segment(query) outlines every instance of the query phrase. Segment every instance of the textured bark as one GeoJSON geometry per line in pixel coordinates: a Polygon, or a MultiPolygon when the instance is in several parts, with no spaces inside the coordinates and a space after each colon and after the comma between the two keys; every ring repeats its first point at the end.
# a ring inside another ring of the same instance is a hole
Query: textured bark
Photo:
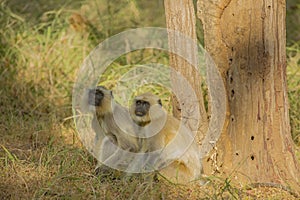
{"type": "MultiPolygon", "coordinates": [[[[300,174],[299,166],[295,157],[293,142],[291,138],[288,109],[288,102],[286,80],[286,63],[285,4],[285,0],[263,0],[259,1],[247,0],[199,0],[197,5],[199,17],[203,23],[205,47],[213,58],[223,76],[227,92],[227,117],[226,124],[218,144],[218,168],[238,182],[243,184],[259,182],[263,183],[270,182],[290,186],[295,189],[299,189],[300,174]]],[[[211,173],[214,169],[207,167],[205,173],[211,173]]]]}
{"type": "MultiPolygon", "coordinates": [[[[208,125],[207,116],[204,104],[201,88],[201,81],[195,67],[198,66],[193,66],[183,58],[177,55],[170,53],[170,64],[174,69],[185,77],[195,92],[197,98],[197,102],[192,102],[188,97],[183,99],[180,106],[176,98],[173,98],[173,115],[178,118],[181,117],[185,124],[193,131],[199,132],[197,133],[198,138],[197,139],[199,143],[202,139],[207,129],[208,125]],[[197,118],[196,114],[197,112],[197,108],[200,115],[200,122],[192,120],[197,118]],[[187,109],[188,107],[186,114],[180,107],[184,105],[187,109]],[[200,126],[198,129],[198,122],[200,126]],[[196,105],[199,105],[198,109],[196,105]]],[[[176,30],[189,37],[197,44],[196,29],[196,19],[194,6],[192,0],[164,0],[165,7],[167,29],[176,30]]],[[[179,40],[175,38],[173,34],[169,34],[168,41],[169,39],[169,49],[180,49],[181,52],[186,52],[191,60],[197,65],[198,61],[198,55],[197,46],[193,46],[186,44],[184,40],[179,40]]],[[[181,86],[180,80],[175,80],[177,79],[172,75],[172,87],[173,91],[177,91],[178,94],[186,95],[184,90],[181,86]]]]}

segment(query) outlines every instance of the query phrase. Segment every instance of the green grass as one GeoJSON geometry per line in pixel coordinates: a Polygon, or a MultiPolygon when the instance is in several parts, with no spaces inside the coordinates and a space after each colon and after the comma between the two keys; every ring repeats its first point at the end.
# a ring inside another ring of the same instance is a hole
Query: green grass
{"type": "Polygon", "coordinates": [[[296,43],[289,47],[287,49],[288,60],[287,69],[288,93],[290,108],[289,113],[290,111],[291,130],[293,139],[298,146],[300,146],[300,100],[299,102],[300,96],[300,42],[296,43]]]}
{"type": "MultiPolygon", "coordinates": [[[[114,181],[110,180],[103,181],[100,176],[95,176],[93,171],[96,164],[95,160],[83,147],[77,135],[73,122],[71,105],[72,89],[76,74],[84,59],[97,44],[113,34],[131,28],[142,26],[164,26],[164,20],[163,9],[160,1],[123,1],[119,0],[114,4],[107,0],[93,1],[70,1],[64,2],[57,0],[26,1],[16,0],[0,1],[0,97],[0,199],[145,199],[171,198],[182,199],[190,198],[219,199],[228,197],[233,199],[245,196],[256,197],[259,192],[253,194],[242,188],[235,186],[228,180],[212,177],[208,185],[200,189],[196,186],[177,186],[165,181],[158,184],[148,183],[135,179],[131,181],[124,179],[114,181]],[[159,5],[161,9],[155,8],[159,5]]],[[[300,93],[300,45],[296,43],[288,47],[288,79],[292,135],[296,143],[300,146],[300,105],[299,101],[300,93]]],[[[168,62],[168,56],[165,52],[144,50],[135,52],[120,58],[111,66],[102,79],[103,83],[112,89],[119,77],[125,72],[132,67],[132,63],[157,62],[164,64],[168,62]]],[[[168,91],[163,88],[147,85],[140,90],[147,90],[162,94],[163,101],[167,104],[170,100],[168,91]]]]}

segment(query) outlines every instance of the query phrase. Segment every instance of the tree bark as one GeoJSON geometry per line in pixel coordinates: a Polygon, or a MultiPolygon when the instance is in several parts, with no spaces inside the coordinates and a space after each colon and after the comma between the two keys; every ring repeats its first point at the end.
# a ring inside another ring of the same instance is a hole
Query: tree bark
{"type": "MultiPolygon", "coordinates": [[[[170,53],[170,66],[182,75],[188,82],[193,89],[197,97],[197,102],[193,102],[187,97],[182,99],[181,105],[179,105],[177,98],[173,96],[173,115],[179,119],[181,114],[181,120],[183,120],[187,127],[194,132],[197,132],[197,140],[200,144],[208,127],[208,122],[201,89],[201,81],[198,71],[197,73],[198,55],[197,46],[192,46],[186,43],[185,40],[180,40],[170,33],[168,36],[169,46],[170,49],[180,49],[181,52],[186,52],[192,60],[192,63],[196,63],[196,66],[193,66],[183,58],[175,54],[170,53]],[[200,112],[200,122],[192,120],[197,118],[196,113],[200,112]],[[188,110],[182,110],[180,106],[185,106],[188,110]]],[[[192,0],[166,0],[164,1],[166,17],[166,25],[168,29],[177,31],[190,38],[197,44],[196,29],[196,19],[194,6],[192,0]]],[[[186,95],[184,90],[180,85],[180,80],[176,80],[176,76],[172,76],[172,89],[178,94],[186,95]]]]}
{"type": "MultiPolygon", "coordinates": [[[[218,144],[218,168],[226,175],[231,175],[232,179],[242,184],[253,183],[277,183],[299,190],[300,173],[299,166],[295,155],[293,142],[291,138],[289,119],[286,74],[286,60],[285,5],[285,0],[263,0],[259,1],[247,0],[242,1],[234,0],[197,0],[198,16],[203,24],[205,46],[217,65],[223,77],[227,92],[227,121],[218,144]]],[[[206,166],[205,173],[212,173],[214,169],[206,166]]]]}

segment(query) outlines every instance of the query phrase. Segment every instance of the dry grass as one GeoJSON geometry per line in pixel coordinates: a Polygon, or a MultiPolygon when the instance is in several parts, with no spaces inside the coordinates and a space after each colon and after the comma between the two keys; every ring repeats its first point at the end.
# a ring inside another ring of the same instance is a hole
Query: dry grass
{"type": "Polygon", "coordinates": [[[290,47],[287,48],[288,56],[288,65],[287,69],[288,81],[289,96],[290,110],[290,115],[292,134],[293,139],[298,146],[300,146],[300,100],[299,102],[300,94],[300,67],[299,69],[300,63],[300,43],[296,43],[290,47]]]}
{"type": "MultiPolygon", "coordinates": [[[[96,162],[80,143],[72,119],[71,101],[72,89],[77,70],[80,66],[83,60],[96,44],[113,34],[128,28],[151,25],[164,26],[163,9],[155,9],[157,1],[118,1],[120,4],[113,4],[106,0],[66,3],[59,1],[40,1],[36,4],[15,0],[5,2],[0,0],[0,22],[1,26],[0,35],[0,95],[0,199],[201,199],[260,199],[293,199],[289,193],[275,188],[246,188],[235,186],[228,180],[212,177],[210,183],[200,189],[198,185],[178,186],[162,180],[159,184],[144,182],[139,179],[104,180],[99,176],[95,176],[93,172],[96,162]],[[143,8],[143,15],[138,8],[143,8]],[[154,9],[156,14],[151,14],[154,9]]],[[[289,48],[289,95],[291,107],[291,118],[293,138],[299,145],[300,125],[300,106],[299,102],[300,90],[299,58],[300,54],[300,47],[295,45],[289,48]]],[[[118,67],[122,66],[125,71],[131,67],[131,63],[147,61],[166,63],[168,59],[164,52],[154,51],[132,52],[129,63],[128,57],[121,57],[113,64],[103,80],[108,87],[113,87],[117,78],[123,71],[118,67]]],[[[163,96],[165,103],[169,101],[169,93],[165,91],[163,96]]],[[[150,86],[142,90],[154,90],[150,86]]],[[[162,94],[162,88],[154,89],[162,94]]]]}

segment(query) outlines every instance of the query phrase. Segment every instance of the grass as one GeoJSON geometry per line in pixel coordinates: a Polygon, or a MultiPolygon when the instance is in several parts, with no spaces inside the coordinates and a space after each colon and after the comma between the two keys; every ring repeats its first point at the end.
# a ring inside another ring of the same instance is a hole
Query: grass
{"type": "MultiPolygon", "coordinates": [[[[184,199],[188,198],[219,199],[225,198],[236,199],[243,197],[255,198],[268,193],[268,191],[242,188],[233,184],[229,180],[216,177],[209,177],[210,182],[200,190],[197,185],[189,186],[180,186],[164,181],[157,184],[144,182],[137,179],[108,180],[104,181],[93,173],[97,161],[85,150],[77,136],[72,117],[71,104],[72,89],[76,74],[83,60],[96,45],[111,35],[130,28],[141,26],[164,26],[163,9],[156,9],[157,5],[161,5],[161,1],[123,1],[119,0],[114,4],[107,0],[93,1],[70,1],[64,2],[57,0],[49,1],[43,0],[30,2],[18,0],[0,1],[0,82],[1,88],[0,113],[0,199],[160,199],[184,199]]],[[[300,146],[300,106],[299,102],[300,90],[300,74],[299,69],[300,63],[300,45],[296,43],[288,47],[288,79],[292,135],[295,142],[300,146]]],[[[107,86],[112,88],[122,73],[132,67],[132,63],[154,62],[167,63],[168,58],[165,52],[144,50],[134,52],[117,60],[106,73],[102,80],[107,86]]],[[[165,103],[169,102],[169,93],[163,88],[155,87],[149,85],[142,89],[161,93],[165,103]]],[[[277,193],[271,192],[274,198],[289,197],[288,193],[283,192],[277,193]]]]}
{"type": "Polygon", "coordinates": [[[300,43],[296,43],[291,46],[287,48],[288,61],[287,72],[287,77],[289,93],[288,94],[290,106],[290,116],[292,137],[295,142],[299,147],[300,145],[300,112],[300,100],[299,102],[300,93],[300,43]]]}

